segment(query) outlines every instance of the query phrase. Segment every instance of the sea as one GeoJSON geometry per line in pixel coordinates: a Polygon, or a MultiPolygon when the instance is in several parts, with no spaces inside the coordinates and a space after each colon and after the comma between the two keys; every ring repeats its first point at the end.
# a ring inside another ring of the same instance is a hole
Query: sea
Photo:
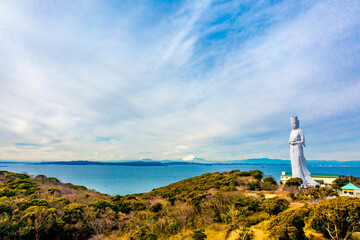
{"type": "MultiPolygon", "coordinates": [[[[291,166],[286,164],[280,165],[262,164],[250,165],[252,164],[210,165],[181,165],[159,166],[124,166],[102,165],[65,165],[43,164],[4,163],[3,163],[0,163],[0,170],[3,170],[20,173],[27,173],[34,176],[41,174],[51,177],[55,177],[64,183],[68,182],[78,185],[82,185],[90,189],[100,192],[112,195],[122,195],[152,191],[152,189],[168,185],[177,181],[207,173],[222,171],[228,171],[238,169],[242,171],[255,170],[259,170],[263,172],[265,176],[273,176],[278,182],[282,171],[291,171],[291,166]]],[[[360,166],[333,166],[309,165],[308,168],[311,173],[330,173],[342,175],[350,175],[360,177],[360,166]]]]}

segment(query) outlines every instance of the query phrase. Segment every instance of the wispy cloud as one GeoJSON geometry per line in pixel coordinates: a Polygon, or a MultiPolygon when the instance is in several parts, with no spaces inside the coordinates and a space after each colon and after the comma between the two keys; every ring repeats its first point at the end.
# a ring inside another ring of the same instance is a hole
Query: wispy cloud
{"type": "Polygon", "coordinates": [[[39,144],[29,143],[14,143],[15,146],[28,147],[28,146],[32,147],[36,147],[41,146],[39,144]]]}
{"type": "Polygon", "coordinates": [[[359,76],[360,44],[358,40],[360,32],[360,5],[357,1],[341,2],[328,1],[304,3],[286,1],[274,3],[247,1],[231,1],[215,2],[207,1],[143,2],[123,1],[119,3],[104,3],[100,1],[39,3],[35,1],[5,1],[0,3],[0,118],[0,150],[2,159],[41,160],[61,160],[84,159],[104,160],[149,158],[158,159],[179,159],[191,155],[212,160],[233,159],[256,157],[288,158],[287,140],[289,132],[289,115],[297,114],[307,137],[308,146],[306,152],[308,159],[330,159],[349,160],[360,159],[360,138],[353,133],[360,130],[360,81],[359,76]],[[24,147],[23,143],[37,143],[37,147],[24,147]]]}

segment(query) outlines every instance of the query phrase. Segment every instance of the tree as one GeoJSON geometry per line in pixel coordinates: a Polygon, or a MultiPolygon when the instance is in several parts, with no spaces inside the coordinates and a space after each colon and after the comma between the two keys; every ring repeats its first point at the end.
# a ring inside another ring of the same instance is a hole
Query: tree
{"type": "Polygon", "coordinates": [[[346,178],[336,178],[332,183],[332,188],[335,189],[341,189],[341,187],[345,186],[348,182],[349,184],[349,180],[346,178]]]}
{"type": "Polygon", "coordinates": [[[286,199],[277,197],[272,198],[266,199],[262,202],[261,207],[264,211],[271,215],[276,215],[285,210],[289,207],[289,203],[286,199]]]}
{"type": "Polygon", "coordinates": [[[313,188],[306,192],[305,193],[306,196],[308,196],[313,199],[321,199],[325,198],[329,196],[338,196],[337,192],[335,190],[328,188],[323,187],[319,188],[313,188]]]}
{"type": "Polygon", "coordinates": [[[268,229],[269,233],[270,239],[283,240],[293,240],[306,239],[305,234],[303,229],[305,225],[305,219],[309,214],[311,210],[306,207],[303,207],[295,209],[289,209],[277,215],[272,217],[269,221],[268,229]]]}
{"type": "Polygon", "coordinates": [[[290,179],[285,182],[285,186],[289,187],[293,186],[297,186],[297,187],[301,186],[301,185],[303,182],[304,181],[300,178],[292,178],[290,179]]]}
{"type": "Polygon", "coordinates": [[[275,177],[269,176],[267,178],[266,176],[263,180],[264,183],[269,184],[277,184],[274,178],[275,177]]]}
{"type": "Polygon", "coordinates": [[[249,189],[249,190],[258,191],[256,190],[261,190],[260,181],[258,180],[254,181],[252,181],[247,183],[247,185],[249,189]]]}
{"type": "Polygon", "coordinates": [[[249,170],[251,171],[247,171],[251,174],[249,175],[255,178],[255,179],[260,181],[262,179],[263,175],[263,173],[261,171],[257,170],[249,170]]]}
{"type": "Polygon", "coordinates": [[[352,233],[360,230],[360,198],[344,197],[335,198],[323,200],[314,206],[312,213],[311,227],[316,230],[321,232],[325,237],[329,237],[337,240],[342,239],[346,240],[351,238],[352,233]]]}
{"type": "Polygon", "coordinates": [[[275,177],[269,176],[267,178],[266,176],[263,180],[263,189],[269,190],[273,190],[277,189],[277,184],[274,178],[275,177]]]}
{"type": "Polygon", "coordinates": [[[56,222],[57,213],[57,209],[53,208],[48,208],[44,206],[31,206],[24,211],[24,215],[21,219],[20,226],[23,226],[19,229],[20,235],[26,238],[39,240],[42,239],[50,239],[54,237],[54,231],[56,228],[57,223],[56,222]]]}
{"type": "Polygon", "coordinates": [[[64,213],[64,214],[62,218],[66,223],[72,223],[74,224],[80,220],[84,219],[83,218],[83,213],[84,209],[86,206],[85,204],[71,203],[70,203],[62,209],[64,213]]]}

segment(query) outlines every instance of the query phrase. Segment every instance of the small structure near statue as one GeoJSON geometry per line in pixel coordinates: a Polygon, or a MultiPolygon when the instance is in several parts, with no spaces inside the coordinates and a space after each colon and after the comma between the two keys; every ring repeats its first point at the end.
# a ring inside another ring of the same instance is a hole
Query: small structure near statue
{"type": "Polygon", "coordinates": [[[348,184],[342,187],[341,188],[341,196],[345,196],[360,197],[360,188],[351,183],[348,183],[348,184]]]}
{"type": "MultiPolygon", "coordinates": [[[[339,177],[339,175],[337,174],[327,174],[319,173],[315,173],[311,175],[312,179],[316,181],[321,187],[330,187],[335,179],[339,177]]],[[[292,174],[285,171],[282,171],[282,173],[280,177],[281,182],[285,183],[288,180],[292,178],[292,174]]]]}

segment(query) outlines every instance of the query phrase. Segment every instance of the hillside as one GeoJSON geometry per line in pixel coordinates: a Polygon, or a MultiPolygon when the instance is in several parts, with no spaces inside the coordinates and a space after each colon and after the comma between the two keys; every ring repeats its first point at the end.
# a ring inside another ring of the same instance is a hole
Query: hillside
{"type": "MultiPolygon", "coordinates": [[[[234,170],[229,172],[209,173],[177,182],[145,193],[122,196],[112,196],[89,190],[84,187],[61,182],[55,178],[42,175],[34,176],[4,171],[0,171],[0,239],[7,239],[117,239],[206,239],[268,239],[305,239],[305,234],[313,234],[316,239],[323,239],[334,233],[333,228],[329,232],[323,228],[321,213],[330,205],[349,210],[344,216],[360,209],[359,199],[337,198],[319,201],[320,203],[312,203],[332,195],[337,195],[335,190],[317,188],[307,192],[300,191],[290,186],[280,191],[273,178],[269,177],[263,179],[261,172],[257,170],[244,172],[234,170]],[[312,214],[316,212],[316,217],[312,214]]],[[[346,223],[342,223],[342,232],[337,235],[356,236],[351,233],[359,231],[359,217],[351,216],[352,225],[346,228],[346,223]]]]}

